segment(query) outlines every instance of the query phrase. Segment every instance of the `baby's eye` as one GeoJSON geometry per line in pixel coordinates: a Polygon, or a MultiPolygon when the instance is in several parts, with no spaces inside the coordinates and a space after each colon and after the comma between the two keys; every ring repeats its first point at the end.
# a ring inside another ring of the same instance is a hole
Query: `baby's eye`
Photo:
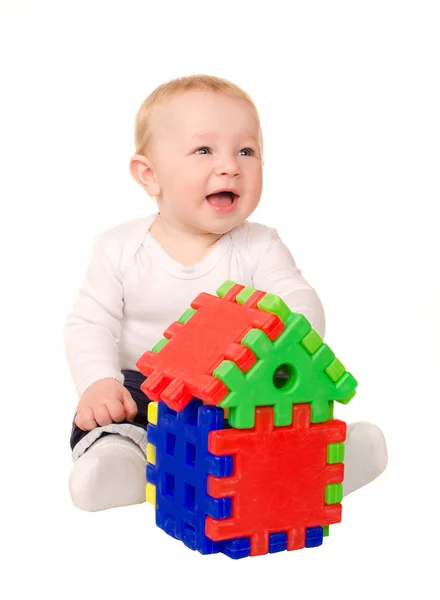
{"type": "Polygon", "coordinates": [[[209,148],[207,147],[202,147],[198,149],[197,149],[195,153],[198,154],[207,154],[211,152],[209,148]]]}
{"type": "Polygon", "coordinates": [[[240,149],[239,155],[246,156],[252,156],[255,154],[253,150],[250,148],[245,148],[241,150],[240,149]]]}

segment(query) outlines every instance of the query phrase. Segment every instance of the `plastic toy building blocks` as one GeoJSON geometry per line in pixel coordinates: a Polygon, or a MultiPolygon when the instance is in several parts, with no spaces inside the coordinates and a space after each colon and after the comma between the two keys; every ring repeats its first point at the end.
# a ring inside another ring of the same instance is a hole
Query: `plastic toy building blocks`
{"type": "Polygon", "coordinates": [[[223,553],[234,558],[320,546],[331,525],[341,521],[345,422],[333,418],[333,401],[345,404],[355,395],[357,382],[323,341],[304,316],[292,312],[279,297],[227,281],[217,291],[217,296],[201,293],[180,318],[169,327],[155,347],[140,357],[137,366],[147,378],[141,388],[150,399],[147,435],[147,500],[156,506],[156,524],[173,537],[204,554],[223,553]]]}
{"type": "Polygon", "coordinates": [[[147,485],[156,508],[156,524],[167,533],[203,554],[222,552],[234,558],[321,545],[323,536],[323,526],[341,521],[340,497],[328,498],[328,490],[339,486],[343,479],[343,464],[331,462],[345,438],[346,424],[338,419],[318,424],[310,424],[310,405],[293,406],[293,424],[287,427],[275,427],[273,423],[273,408],[257,407],[256,427],[250,430],[223,429],[225,423],[221,409],[204,405],[195,399],[180,414],[159,402],[157,422],[148,426],[147,485]]]}
{"type": "Polygon", "coordinates": [[[165,332],[165,338],[138,360],[137,367],[147,378],[141,389],[152,400],[163,400],[171,409],[180,410],[195,396],[208,403],[230,408],[229,424],[237,428],[253,428],[255,406],[275,406],[275,425],[290,425],[292,417],[291,403],[312,403],[312,422],[323,422],[329,418],[329,402],[348,403],[354,395],[357,383],[302,315],[291,312],[281,299],[272,295],[226,281],[217,292],[218,297],[202,294],[193,302],[189,310],[165,332]],[[282,369],[286,377],[282,385],[277,385],[273,378],[282,369]]]}

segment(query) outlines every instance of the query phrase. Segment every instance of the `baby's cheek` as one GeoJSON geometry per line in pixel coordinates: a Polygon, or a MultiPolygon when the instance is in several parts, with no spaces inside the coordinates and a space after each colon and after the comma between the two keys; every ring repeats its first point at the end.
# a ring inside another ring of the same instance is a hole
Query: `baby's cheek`
{"type": "Polygon", "coordinates": [[[262,173],[261,169],[259,169],[253,174],[252,181],[252,189],[254,193],[255,194],[260,195],[262,190],[262,173]]]}
{"type": "Polygon", "coordinates": [[[252,172],[248,173],[248,175],[246,179],[246,186],[248,190],[257,191],[261,189],[262,187],[262,175],[260,171],[258,170],[253,170],[252,172]]]}
{"type": "Polygon", "coordinates": [[[200,177],[198,178],[196,173],[187,173],[187,177],[181,181],[181,185],[179,186],[179,190],[185,197],[188,202],[194,201],[198,201],[204,198],[206,193],[205,188],[206,186],[200,181],[200,177]]]}

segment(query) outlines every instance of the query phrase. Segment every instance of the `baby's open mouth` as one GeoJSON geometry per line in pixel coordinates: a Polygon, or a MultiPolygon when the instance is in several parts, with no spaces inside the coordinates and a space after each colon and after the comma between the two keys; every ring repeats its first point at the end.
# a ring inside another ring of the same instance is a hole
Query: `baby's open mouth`
{"type": "Polygon", "coordinates": [[[211,194],[206,197],[206,200],[212,205],[219,208],[222,208],[230,206],[239,198],[238,194],[231,191],[222,191],[215,193],[211,194]]]}

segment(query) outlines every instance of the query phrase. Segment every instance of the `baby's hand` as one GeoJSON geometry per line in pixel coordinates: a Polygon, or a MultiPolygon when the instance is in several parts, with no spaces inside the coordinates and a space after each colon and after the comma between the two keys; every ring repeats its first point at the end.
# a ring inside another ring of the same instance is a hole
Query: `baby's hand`
{"type": "Polygon", "coordinates": [[[117,380],[109,378],[105,378],[94,383],[84,392],[80,399],[77,409],[77,413],[75,417],[75,422],[78,427],[85,431],[91,430],[98,426],[110,425],[113,422],[121,422],[125,420],[132,421],[138,412],[137,406],[128,390],[117,380]]]}

